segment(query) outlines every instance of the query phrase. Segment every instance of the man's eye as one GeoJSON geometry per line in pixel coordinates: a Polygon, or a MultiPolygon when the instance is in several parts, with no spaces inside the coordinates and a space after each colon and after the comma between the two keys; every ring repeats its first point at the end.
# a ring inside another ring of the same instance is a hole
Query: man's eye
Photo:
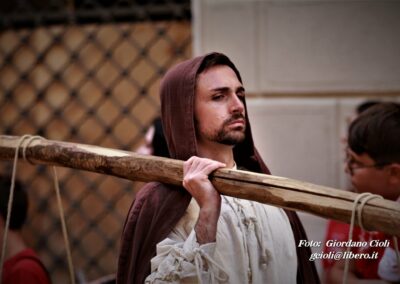
{"type": "Polygon", "coordinates": [[[244,90],[240,90],[242,91],[238,91],[237,94],[238,98],[243,101],[245,98],[245,94],[244,90]]]}
{"type": "Polygon", "coordinates": [[[223,95],[221,94],[217,94],[219,95],[214,95],[212,98],[212,100],[217,101],[222,99],[223,97],[223,95]]]}

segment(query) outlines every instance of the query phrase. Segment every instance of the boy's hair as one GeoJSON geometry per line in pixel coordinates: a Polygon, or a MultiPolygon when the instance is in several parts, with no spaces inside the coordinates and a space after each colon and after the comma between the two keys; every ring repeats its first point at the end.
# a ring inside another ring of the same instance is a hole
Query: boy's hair
{"type": "Polygon", "coordinates": [[[382,103],[382,102],[374,100],[367,100],[360,104],[356,107],[356,111],[357,115],[359,115],[363,112],[372,107],[378,104],[382,103]]]}
{"type": "MultiPolygon", "coordinates": [[[[10,224],[9,228],[12,230],[17,230],[21,229],[26,219],[28,208],[28,199],[27,195],[20,182],[16,180],[15,183],[13,200],[12,204],[12,208],[10,220],[10,224]]],[[[0,214],[4,221],[6,221],[8,204],[10,192],[10,186],[11,182],[0,175],[0,214]]]]}
{"type": "Polygon", "coordinates": [[[400,163],[400,104],[396,103],[379,103],[365,111],[352,122],[349,128],[348,139],[348,144],[351,150],[358,154],[367,154],[378,164],[400,163]]]}

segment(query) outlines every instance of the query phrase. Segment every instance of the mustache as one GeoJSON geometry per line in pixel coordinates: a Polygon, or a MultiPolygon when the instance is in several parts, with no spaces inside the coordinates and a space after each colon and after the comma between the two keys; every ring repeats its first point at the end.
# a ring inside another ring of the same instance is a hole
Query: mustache
{"type": "Polygon", "coordinates": [[[246,122],[245,116],[241,113],[236,113],[234,114],[229,118],[224,121],[224,125],[230,124],[232,122],[238,119],[242,119],[246,122]]]}

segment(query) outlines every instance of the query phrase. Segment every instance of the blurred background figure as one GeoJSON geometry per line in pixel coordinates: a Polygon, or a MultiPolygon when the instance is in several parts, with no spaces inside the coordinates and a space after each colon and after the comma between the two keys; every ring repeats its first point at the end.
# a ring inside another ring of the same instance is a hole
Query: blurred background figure
{"type": "MultiPolygon", "coordinates": [[[[27,283],[34,284],[46,284],[51,283],[49,275],[45,267],[34,250],[27,245],[22,235],[22,229],[27,217],[28,207],[28,199],[27,194],[20,182],[16,181],[15,186],[8,234],[6,244],[5,257],[5,261],[3,265],[2,284],[23,284],[27,283]]],[[[3,243],[7,214],[7,210],[10,192],[10,182],[0,175],[0,237],[1,243],[3,243]]]]}
{"type": "MultiPolygon", "coordinates": [[[[400,195],[400,105],[395,103],[382,103],[372,104],[351,122],[348,133],[346,153],[346,173],[349,174],[354,191],[361,193],[369,192],[380,195],[386,199],[395,201],[400,195]]],[[[354,283],[361,280],[370,280],[374,283],[379,283],[378,266],[385,249],[381,247],[377,248],[368,246],[362,247],[356,247],[351,250],[356,253],[366,253],[370,255],[376,252],[378,259],[360,259],[350,260],[349,283],[354,283]]],[[[335,261],[331,259],[323,261],[326,283],[342,283],[344,271],[344,260],[335,261]]],[[[325,244],[327,240],[348,241],[349,225],[334,221],[329,221],[325,244]]],[[[392,238],[379,231],[365,231],[356,225],[353,232],[353,241],[364,241],[369,244],[371,240],[386,241],[392,238]]],[[[347,250],[346,247],[324,247],[324,253],[347,250]]]]}
{"type": "Polygon", "coordinates": [[[135,151],[140,154],[157,156],[164,157],[169,157],[168,147],[164,136],[162,124],[160,117],[156,117],[147,131],[144,138],[144,144],[135,151]]]}
{"type": "MultiPolygon", "coordinates": [[[[329,220],[327,224],[326,234],[324,244],[329,240],[346,241],[348,240],[348,236],[350,225],[348,224],[333,220],[329,220]]],[[[355,107],[354,113],[346,118],[348,128],[352,122],[362,113],[371,107],[376,105],[381,102],[373,100],[368,100],[363,102],[355,107]]],[[[328,258],[322,260],[322,264],[325,275],[332,267],[336,261],[328,258]]],[[[339,251],[343,251],[347,248],[339,247],[328,247],[324,246],[324,253],[335,252],[339,251]]],[[[346,136],[341,138],[343,145],[343,149],[345,152],[347,145],[347,133],[346,136]]],[[[349,179],[349,191],[356,191],[352,187],[349,179]]]]}

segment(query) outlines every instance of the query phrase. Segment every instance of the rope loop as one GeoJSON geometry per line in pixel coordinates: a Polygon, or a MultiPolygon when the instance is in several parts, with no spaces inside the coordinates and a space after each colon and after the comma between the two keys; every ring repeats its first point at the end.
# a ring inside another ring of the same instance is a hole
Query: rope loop
{"type": "MultiPolygon", "coordinates": [[[[362,220],[362,211],[367,202],[371,200],[376,198],[383,199],[383,197],[379,195],[377,195],[367,192],[358,195],[355,199],[353,203],[352,213],[351,217],[351,221],[350,225],[349,232],[348,242],[352,241],[356,215],[357,215],[358,223],[362,230],[365,230],[362,220]]],[[[345,264],[343,278],[342,284],[347,284],[349,268],[349,263],[350,259],[346,257],[345,262],[345,264]]],[[[348,246],[345,252],[349,252],[352,246],[348,246]]]]}

